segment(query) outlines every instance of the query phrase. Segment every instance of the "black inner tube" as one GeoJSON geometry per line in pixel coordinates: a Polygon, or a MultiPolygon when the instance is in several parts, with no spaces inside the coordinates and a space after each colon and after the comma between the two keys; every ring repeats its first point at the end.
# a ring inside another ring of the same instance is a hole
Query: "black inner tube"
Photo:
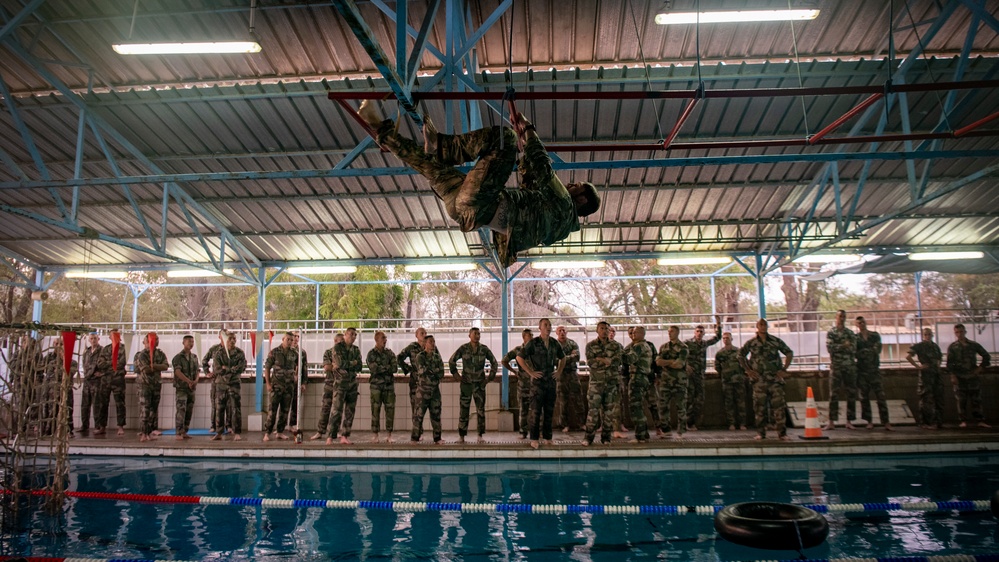
{"type": "Polygon", "coordinates": [[[800,550],[818,545],[825,541],[828,534],[828,523],[823,516],[812,510],[797,505],[768,502],[747,502],[729,506],[719,511],[715,518],[715,528],[723,538],[737,544],[758,548],[781,550],[800,550]]]}

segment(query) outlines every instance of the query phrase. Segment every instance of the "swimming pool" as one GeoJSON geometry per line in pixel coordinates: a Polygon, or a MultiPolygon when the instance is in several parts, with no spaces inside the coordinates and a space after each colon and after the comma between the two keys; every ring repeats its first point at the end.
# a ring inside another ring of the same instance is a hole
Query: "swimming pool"
{"type": "MultiPolygon", "coordinates": [[[[805,504],[988,499],[999,486],[999,454],[947,456],[879,456],[820,458],[781,458],[761,460],[526,462],[375,464],[145,460],[131,459],[74,459],[68,490],[191,496],[458,503],[633,505],[719,505],[758,500],[805,504]]],[[[71,499],[63,516],[56,518],[37,511],[23,518],[22,532],[2,537],[2,554],[115,558],[238,560],[411,560],[611,560],[634,559],[703,560],[751,560],[796,558],[797,552],[757,550],[736,546],[716,536],[710,515],[562,513],[468,513],[453,511],[400,512],[384,509],[271,508],[227,505],[174,505],[71,499]]],[[[830,535],[826,544],[804,551],[808,558],[825,558],[992,553],[998,551],[995,522],[990,513],[829,513],[830,535]]]]}

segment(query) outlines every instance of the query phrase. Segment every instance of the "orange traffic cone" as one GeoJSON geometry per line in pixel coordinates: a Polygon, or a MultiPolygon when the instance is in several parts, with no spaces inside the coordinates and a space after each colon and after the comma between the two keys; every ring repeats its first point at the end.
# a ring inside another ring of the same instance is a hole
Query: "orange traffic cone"
{"type": "Polygon", "coordinates": [[[817,408],[812,388],[808,386],[807,391],[805,426],[805,430],[802,439],[814,440],[829,439],[823,435],[819,422],[817,408]]]}

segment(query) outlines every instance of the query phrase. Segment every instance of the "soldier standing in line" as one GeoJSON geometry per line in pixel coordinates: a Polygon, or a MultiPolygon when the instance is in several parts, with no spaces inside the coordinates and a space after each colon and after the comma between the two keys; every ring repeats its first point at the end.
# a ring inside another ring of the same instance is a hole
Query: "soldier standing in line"
{"type": "Polygon", "coordinates": [[[160,433],[156,429],[161,388],[161,373],[170,368],[166,355],[158,347],[158,336],[153,332],[149,332],[144,341],[145,349],[137,353],[133,361],[137,377],[138,388],[140,428],[139,440],[144,442],[155,439],[160,433]]]}
{"type": "Polygon", "coordinates": [[[685,341],[688,348],[687,370],[688,374],[688,415],[687,420],[688,430],[697,431],[704,403],[704,381],[706,369],[706,356],[707,348],[719,342],[722,336],[720,323],[716,316],[716,322],[714,326],[714,335],[708,339],[704,339],[705,328],[702,324],[695,327],[694,337],[685,341]]]}
{"type": "Polygon", "coordinates": [[[201,367],[206,376],[209,380],[210,386],[210,399],[212,403],[211,422],[211,433],[224,433],[226,427],[232,424],[223,419],[221,422],[217,419],[217,409],[214,407],[217,402],[217,387],[214,383],[214,368],[213,364],[215,355],[226,348],[225,347],[228,333],[224,327],[218,333],[219,342],[211,346],[203,357],[201,367]]]}
{"type": "Polygon", "coordinates": [[[597,427],[601,427],[601,444],[609,444],[619,418],[616,411],[621,407],[618,400],[619,380],[622,364],[622,348],[620,344],[609,337],[610,325],[602,320],[596,325],[597,338],[587,343],[585,352],[590,374],[588,389],[588,399],[589,405],[583,446],[592,445],[597,427]]]}
{"type": "Polygon", "coordinates": [[[759,434],[753,438],[759,440],[765,439],[767,427],[767,405],[769,402],[770,410],[779,439],[787,440],[785,411],[786,407],[784,387],[788,369],[793,359],[793,352],[781,339],[768,334],[768,321],[760,318],[757,322],[757,335],[745,343],[739,351],[739,359],[749,378],[754,384],[753,392],[756,426],[759,434]],[[781,364],[781,353],[785,358],[781,364]]]}
{"type": "Polygon", "coordinates": [[[244,351],[236,346],[236,336],[232,333],[226,333],[226,346],[217,351],[213,359],[214,383],[216,390],[216,400],[215,405],[217,426],[215,435],[210,439],[215,440],[222,439],[225,428],[225,419],[229,420],[234,435],[233,441],[242,441],[241,432],[242,425],[241,402],[241,378],[247,364],[244,351]]]}
{"type": "Polygon", "coordinates": [[[845,310],[837,310],[835,327],[827,332],[827,350],[830,356],[831,370],[829,412],[829,419],[824,429],[831,431],[835,429],[835,423],[839,416],[839,401],[841,397],[845,398],[847,405],[847,413],[845,424],[846,429],[855,429],[851,421],[856,418],[857,383],[856,360],[856,334],[845,327],[846,314],[845,310]]]}
{"type": "Polygon", "coordinates": [[[494,381],[499,365],[494,355],[488,347],[480,343],[481,335],[479,328],[473,326],[469,331],[469,342],[460,346],[452,355],[449,360],[450,375],[460,380],[459,422],[458,426],[459,438],[458,443],[464,443],[468,430],[470,409],[471,403],[474,399],[477,417],[478,443],[484,442],[485,425],[485,413],[486,383],[494,381]],[[485,375],[485,361],[490,363],[490,372],[487,379],[485,375]],[[460,357],[462,364],[462,370],[459,377],[457,362],[460,357]]]}
{"type": "Polygon", "coordinates": [[[670,437],[671,403],[675,405],[677,418],[677,437],[681,438],[685,432],[687,416],[686,412],[687,378],[686,364],[688,357],[688,349],[685,343],[679,340],[679,326],[670,326],[668,330],[669,340],[660,347],[655,363],[663,369],[660,379],[659,394],[659,401],[660,428],[663,437],[670,437]]]}
{"type": "Polygon", "coordinates": [[[293,395],[298,393],[296,383],[300,372],[298,363],[299,353],[293,346],[295,335],[287,331],[282,338],[282,342],[280,346],[271,349],[264,366],[264,378],[269,397],[269,403],[268,414],[263,429],[263,441],[270,441],[270,432],[275,431],[275,438],[286,441],[288,437],[284,432],[293,395]]]}
{"type": "Polygon", "coordinates": [[[557,326],[556,331],[557,340],[562,347],[566,358],[566,364],[557,386],[557,397],[560,413],[559,423],[564,433],[580,429],[583,408],[582,403],[583,396],[578,373],[578,363],[580,359],[580,350],[578,344],[572,340],[567,338],[567,331],[565,326],[557,326]]]}
{"type": "Polygon", "coordinates": [[[103,408],[100,414],[103,426],[107,426],[110,401],[113,396],[116,408],[117,436],[123,436],[126,422],[126,405],[125,394],[126,386],[125,379],[127,359],[127,353],[125,345],[121,341],[121,336],[118,329],[111,329],[111,344],[102,347],[99,363],[99,367],[104,373],[105,382],[102,386],[102,397],[101,404],[103,408]]]}
{"type": "Polygon", "coordinates": [[[387,337],[383,331],[377,331],[374,336],[375,346],[367,353],[366,362],[369,372],[371,416],[371,427],[373,434],[373,443],[379,443],[381,409],[384,405],[385,416],[386,443],[391,443],[394,426],[396,395],[394,384],[394,375],[398,368],[397,357],[392,351],[386,347],[387,337]]]}
{"type": "Polygon", "coordinates": [[[418,327],[415,332],[416,341],[411,343],[402,350],[397,356],[399,366],[403,373],[409,377],[409,397],[412,411],[416,411],[416,398],[417,380],[415,376],[415,357],[424,350],[424,339],[426,335],[426,329],[422,327],[418,327]],[[409,360],[408,364],[405,362],[409,360]]]}
{"type": "Polygon", "coordinates": [[[544,318],[539,321],[539,336],[527,342],[517,357],[518,364],[531,377],[531,446],[536,449],[540,446],[539,437],[549,445],[552,441],[553,412],[556,396],[556,379],[561,376],[566,361],[562,346],[555,339],[550,337],[552,327],[549,319],[544,318]]]}
{"type": "MultiPolygon", "coordinates": [[[[627,427],[633,427],[633,422],[630,415],[630,371],[628,367],[622,363],[618,379],[618,402],[614,410],[615,419],[613,425],[615,429],[613,433],[613,438],[623,439],[627,431],[627,427]]],[[[634,326],[627,328],[628,339],[631,340],[634,332],[634,326]]],[[[612,326],[610,336],[611,341],[616,341],[616,332],[612,326]]]]}
{"type": "MultiPolygon", "coordinates": [[[[42,433],[47,435],[53,433],[58,434],[57,424],[60,412],[59,408],[64,377],[74,378],[80,369],[77,360],[71,361],[70,371],[66,373],[65,362],[64,343],[62,337],[56,336],[53,341],[53,348],[44,358],[44,396],[46,407],[44,418],[49,421],[43,423],[41,429],[42,433]]],[[[67,426],[67,434],[68,438],[73,438],[73,411],[74,407],[73,384],[71,380],[66,386],[67,390],[65,399],[68,411],[67,426]]]]}
{"type": "Polygon", "coordinates": [[[188,433],[194,410],[196,393],[199,375],[199,365],[197,356],[192,351],[194,344],[194,336],[186,335],[182,339],[183,347],[182,351],[175,355],[171,362],[173,370],[173,382],[176,394],[175,426],[176,430],[175,440],[191,439],[188,433]]]}
{"type": "Polygon", "coordinates": [[[876,399],[881,423],[886,431],[893,431],[890,421],[886,396],[883,386],[880,368],[880,356],[882,348],[882,340],[878,332],[868,330],[866,321],[863,316],[858,316],[855,320],[855,325],[858,330],[856,348],[858,390],[861,403],[861,418],[867,421],[867,430],[874,429],[872,410],[870,402],[872,398],[876,399]]]}
{"type": "Polygon", "coordinates": [[[317,432],[310,437],[310,441],[319,439],[325,435],[329,420],[330,413],[332,409],[334,395],[336,391],[337,385],[336,364],[337,358],[334,352],[335,347],[344,341],[344,337],[342,333],[337,333],[334,337],[334,346],[324,351],[323,367],[325,376],[322,400],[322,407],[319,419],[317,432]]]}
{"type": "Polygon", "coordinates": [[[658,395],[659,379],[663,369],[655,362],[658,355],[658,346],[649,340],[645,340],[646,345],[650,348],[652,355],[651,371],[649,377],[650,386],[645,399],[645,407],[649,410],[651,422],[650,426],[654,428],[658,436],[662,436],[662,431],[660,428],[660,419],[658,407],[658,395]]]}
{"type": "Polygon", "coordinates": [[[715,367],[722,381],[723,389],[724,406],[730,431],[734,431],[737,427],[741,430],[746,430],[746,419],[745,372],[739,360],[739,349],[732,344],[732,335],[729,331],[722,334],[723,347],[716,353],[715,362],[715,367]]]}
{"type": "Polygon", "coordinates": [[[947,356],[947,370],[951,375],[951,380],[954,391],[961,428],[966,428],[970,417],[977,421],[977,425],[982,428],[991,428],[984,420],[981,396],[981,380],[980,376],[990,364],[990,355],[980,344],[967,338],[967,332],[964,324],[958,324],[953,327],[956,340],[948,347],[947,356]],[[979,355],[982,360],[980,364],[976,361],[979,355]]]}
{"type": "Polygon", "coordinates": [[[436,347],[434,337],[424,333],[424,349],[416,355],[414,362],[415,374],[417,379],[416,406],[413,413],[411,443],[419,442],[422,436],[424,419],[429,409],[434,444],[440,444],[442,433],[441,416],[442,404],[441,395],[439,386],[444,376],[444,363],[436,347]]]}
{"type": "Polygon", "coordinates": [[[81,404],[81,434],[87,434],[90,426],[91,412],[93,412],[95,435],[103,435],[106,431],[100,424],[99,415],[104,373],[100,368],[100,355],[103,347],[99,344],[100,336],[95,332],[88,335],[89,346],[82,354],[84,379],[81,404]]]}
{"type": "MultiPolygon", "coordinates": [[[[292,347],[298,355],[299,361],[299,371],[297,379],[298,386],[292,393],[292,399],[288,423],[293,434],[299,435],[298,419],[299,391],[300,389],[303,396],[307,386],[308,374],[308,357],[305,349],[300,347],[300,334],[295,331],[292,347]]],[[[299,437],[298,441],[302,441],[299,437]]]]}
{"type": "Polygon", "coordinates": [[[645,340],[645,327],[639,326],[628,332],[633,341],[623,350],[623,363],[628,370],[630,375],[629,396],[632,421],[635,429],[635,437],[632,443],[643,443],[648,441],[650,437],[647,420],[644,409],[651,383],[650,382],[653,361],[656,355],[645,340]]]}
{"type": "Polygon", "coordinates": [[[502,365],[510,372],[517,377],[517,386],[518,394],[520,439],[527,439],[529,431],[529,416],[531,404],[530,387],[529,378],[526,372],[520,368],[519,363],[515,362],[516,358],[520,353],[524,345],[533,339],[533,332],[529,329],[522,330],[522,345],[517,346],[506,354],[502,361],[502,365]]]}
{"type": "Polygon", "coordinates": [[[934,430],[942,428],[944,401],[944,385],[941,370],[942,352],[938,345],[933,341],[933,330],[925,327],[922,331],[922,341],[911,346],[907,355],[907,359],[918,371],[917,393],[919,397],[920,427],[927,430],[934,430]],[[914,357],[918,357],[919,363],[915,362],[914,357]]]}
{"type": "MultiPolygon", "coordinates": [[[[340,444],[352,444],[349,438],[353,422],[358,394],[358,386],[357,375],[362,367],[360,349],[354,344],[357,334],[356,328],[351,327],[344,331],[343,339],[327,352],[330,356],[324,355],[324,368],[329,364],[335,378],[335,387],[332,398],[330,421],[328,427],[330,434],[326,441],[326,445],[332,445],[335,438],[340,432],[340,444]]],[[[323,411],[329,411],[324,400],[323,411]]]]}

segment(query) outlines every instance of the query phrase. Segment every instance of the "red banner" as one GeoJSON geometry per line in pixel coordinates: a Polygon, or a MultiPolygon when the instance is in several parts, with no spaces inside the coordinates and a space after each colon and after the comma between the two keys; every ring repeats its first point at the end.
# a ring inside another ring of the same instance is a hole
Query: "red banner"
{"type": "Polygon", "coordinates": [[[69,331],[63,331],[61,334],[64,345],[64,367],[66,373],[70,373],[77,335],[75,332],[69,331]]]}

